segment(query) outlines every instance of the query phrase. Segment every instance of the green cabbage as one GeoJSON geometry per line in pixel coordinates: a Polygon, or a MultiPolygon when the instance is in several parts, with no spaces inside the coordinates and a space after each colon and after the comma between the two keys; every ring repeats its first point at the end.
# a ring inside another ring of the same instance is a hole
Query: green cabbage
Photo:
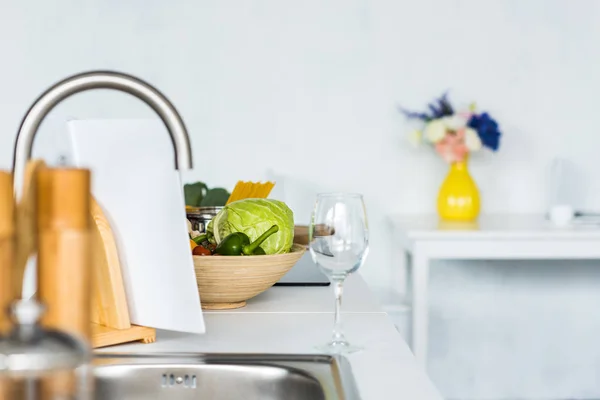
{"type": "Polygon", "coordinates": [[[244,232],[252,242],[274,225],[279,226],[279,231],[271,236],[260,246],[267,254],[280,254],[289,252],[293,244],[294,234],[294,220],[292,210],[283,202],[271,199],[258,199],[253,198],[235,201],[225,206],[211,221],[207,227],[207,234],[213,237],[217,244],[230,233],[237,232],[244,232]]]}

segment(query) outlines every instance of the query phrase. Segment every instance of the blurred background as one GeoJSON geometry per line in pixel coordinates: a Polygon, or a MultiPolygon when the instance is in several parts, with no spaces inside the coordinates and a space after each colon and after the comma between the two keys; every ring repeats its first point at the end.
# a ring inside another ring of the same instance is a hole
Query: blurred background
{"type": "MultiPolygon", "coordinates": [[[[592,0],[466,1],[329,0],[280,1],[276,0],[222,1],[91,0],[19,1],[1,0],[0,23],[0,168],[10,168],[17,127],[27,108],[43,89],[65,76],[91,69],[112,69],[134,74],[160,88],[181,111],[191,135],[196,169],[183,175],[184,182],[199,180],[231,190],[237,180],[277,179],[277,194],[294,209],[297,223],[307,223],[316,192],[326,190],[363,192],[370,218],[372,249],[366,264],[360,271],[402,332],[406,332],[407,310],[401,305],[405,288],[403,265],[396,257],[391,221],[397,213],[434,213],[436,193],[448,167],[433,152],[412,150],[405,135],[410,128],[397,107],[419,109],[448,89],[451,101],[460,108],[476,100],[479,109],[489,110],[498,121],[503,134],[500,153],[473,155],[470,169],[482,192],[483,213],[542,213],[546,211],[548,171],[553,160],[561,157],[571,164],[570,189],[576,196],[576,207],[600,211],[598,106],[600,51],[600,2],[592,0]]],[[[599,398],[600,270],[595,262],[453,262],[432,264],[430,301],[431,315],[429,375],[445,397],[480,399],[513,398],[599,398]]],[[[123,94],[101,91],[79,95],[61,104],[46,121],[36,142],[35,155],[54,161],[67,151],[65,120],[73,118],[156,118],[145,105],[123,94]]]]}

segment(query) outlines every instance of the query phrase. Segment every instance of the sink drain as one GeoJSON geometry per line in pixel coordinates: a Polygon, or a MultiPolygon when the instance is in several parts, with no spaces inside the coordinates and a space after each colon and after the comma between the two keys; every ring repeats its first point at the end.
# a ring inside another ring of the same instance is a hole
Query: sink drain
{"type": "Polygon", "coordinates": [[[182,386],[185,388],[196,388],[197,380],[196,375],[192,375],[176,376],[173,374],[163,374],[162,377],[161,387],[169,387],[182,386]]]}

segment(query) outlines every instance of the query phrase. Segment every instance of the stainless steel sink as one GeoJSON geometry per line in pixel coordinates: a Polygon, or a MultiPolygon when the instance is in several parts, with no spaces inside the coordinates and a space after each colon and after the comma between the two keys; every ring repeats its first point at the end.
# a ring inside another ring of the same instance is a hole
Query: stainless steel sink
{"type": "Polygon", "coordinates": [[[101,353],[95,355],[94,367],[96,400],[187,399],[235,400],[239,399],[250,400],[256,399],[265,400],[283,399],[288,400],[356,400],[360,399],[349,364],[345,358],[338,356],[313,355],[227,354],[176,353],[164,354],[118,354],[101,353]]]}

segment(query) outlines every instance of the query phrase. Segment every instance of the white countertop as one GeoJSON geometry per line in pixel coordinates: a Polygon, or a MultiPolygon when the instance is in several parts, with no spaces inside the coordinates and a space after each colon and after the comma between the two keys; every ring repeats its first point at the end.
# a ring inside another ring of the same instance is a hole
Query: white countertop
{"type": "MultiPolygon", "coordinates": [[[[325,312],[334,313],[334,297],[330,286],[273,286],[273,287],[252,299],[248,303],[246,307],[225,311],[229,313],[320,313],[325,312]]],[[[366,283],[361,276],[356,274],[348,277],[343,288],[347,296],[344,297],[343,312],[360,312],[365,313],[374,312],[384,313],[370,291],[366,283]]],[[[224,311],[204,311],[205,314],[221,313],[224,311]]]]}
{"type": "MultiPolygon", "coordinates": [[[[204,312],[207,333],[199,335],[168,331],[159,331],[156,344],[131,344],[99,349],[103,352],[214,352],[269,353],[294,353],[305,354],[316,353],[312,346],[322,344],[329,339],[333,323],[333,295],[330,287],[273,287],[263,294],[249,301],[248,306],[241,310],[204,312]]],[[[438,399],[442,398],[423,371],[418,367],[410,350],[387,316],[376,304],[365,283],[358,274],[350,278],[346,289],[343,319],[347,336],[350,341],[365,347],[363,351],[347,355],[363,400],[398,399],[438,399]]]]}

